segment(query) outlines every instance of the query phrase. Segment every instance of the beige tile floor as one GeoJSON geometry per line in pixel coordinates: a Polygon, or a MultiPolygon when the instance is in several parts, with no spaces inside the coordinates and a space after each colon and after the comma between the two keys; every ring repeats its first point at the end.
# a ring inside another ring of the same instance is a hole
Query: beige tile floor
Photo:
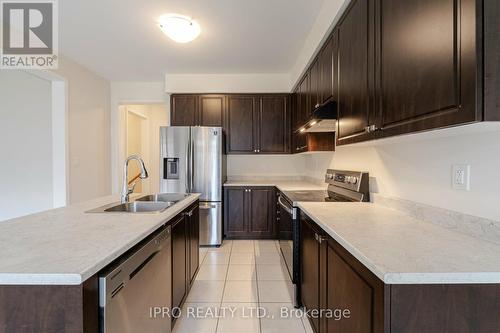
{"type": "Polygon", "coordinates": [[[188,296],[180,318],[176,322],[173,333],[224,333],[228,332],[249,333],[306,333],[313,332],[306,318],[296,315],[281,319],[280,313],[285,309],[293,310],[292,300],[293,290],[291,282],[281,257],[277,242],[272,240],[236,240],[224,242],[220,248],[200,248],[200,267],[195,281],[188,296]]]}

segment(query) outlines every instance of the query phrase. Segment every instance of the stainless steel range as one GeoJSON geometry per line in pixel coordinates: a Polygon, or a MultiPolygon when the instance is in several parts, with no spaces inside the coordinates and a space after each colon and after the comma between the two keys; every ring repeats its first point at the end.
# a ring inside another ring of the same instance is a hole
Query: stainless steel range
{"type": "Polygon", "coordinates": [[[364,172],[349,171],[328,169],[325,178],[325,182],[329,184],[327,190],[311,190],[289,191],[280,192],[278,198],[280,212],[277,227],[279,238],[280,248],[290,276],[294,285],[294,305],[297,307],[301,306],[300,297],[300,277],[301,275],[299,262],[300,252],[300,213],[297,204],[299,202],[369,202],[369,174],[364,172]]]}

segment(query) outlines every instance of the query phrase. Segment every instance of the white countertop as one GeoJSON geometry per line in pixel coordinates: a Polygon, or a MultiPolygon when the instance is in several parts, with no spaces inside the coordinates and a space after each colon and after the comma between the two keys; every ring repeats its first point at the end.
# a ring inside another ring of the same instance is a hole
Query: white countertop
{"type": "Polygon", "coordinates": [[[304,212],[356,258],[384,282],[388,284],[417,284],[500,283],[500,245],[415,219],[396,210],[369,203],[309,203],[299,202],[300,209],[304,212]]]}
{"type": "Polygon", "coordinates": [[[0,223],[0,284],[63,285],[79,285],[152,233],[195,201],[200,196],[194,193],[160,214],[93,213],[84,212],[119,200],[119,196],[110,196],[93,200],[87,202],[6,221],[0,223]]]}
{"type": "Polygon", "coordinates": [[[276,187],[281,191],[307,190],[325,190],[328,184],[323,184],[321,185],[314,183],[302,180],[283,180],[261,179],[253,179],[251,180],[229,180],[223,185],[227,187],[234,186],[234,187],[247,186],[272,186],[276,187]]]}

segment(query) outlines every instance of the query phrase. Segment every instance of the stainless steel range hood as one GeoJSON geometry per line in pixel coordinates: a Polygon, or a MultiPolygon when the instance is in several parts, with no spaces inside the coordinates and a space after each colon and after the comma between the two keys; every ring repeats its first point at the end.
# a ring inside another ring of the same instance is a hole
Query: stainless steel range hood
{"type": "Polygon", "coordinates": [[[298,131],[303,133],[314,132],[335,132],[337,129],[337,103],[334,101],[328,101],[322,105],[318,106],[314,111],[307,123],[300,127],[298,131]]]}

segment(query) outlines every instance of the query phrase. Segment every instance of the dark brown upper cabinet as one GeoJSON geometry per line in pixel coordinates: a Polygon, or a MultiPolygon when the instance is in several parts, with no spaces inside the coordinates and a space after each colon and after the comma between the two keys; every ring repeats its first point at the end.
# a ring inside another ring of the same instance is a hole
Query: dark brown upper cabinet
{"type": "Polygon", "coordinates": [[[308,119],[312,109],[311,105],[310,82],[310,73],[308,70],[304,76],[300,84],[298,94],[299,98],[298,99],[298,110],[299,120],[297,128],[303,125],[308,119]]]}
{"type": "Polygon", "coordinates": [[[337,65],[338,61],[338,35],[336,31],[334,34],[329,37],[319,55],[320,79],[320,103],[324,103],[330,99],[337,100],[337,93],[338,85],[337,81],[338,77],[338,70],[337,65]]]}
{"type": "MultiPolygon", "coordinates": [[[[315,105],[332,100],[337,101],[338,113],[337,144],[341,145],[409,133],[482,121],[500,121],[499,95],[500,87],[500,69],[498,53],[500,42],[499,23],[500,7],[496,0],[352,0],[306,72],[299,80],[294,92],[296,96],[292,130],[295,131],[306,122],[315,105]]],[[[292,152],[307,152],[306,138],[298,136],[294,131],[292,152]]]]}
{"type": "Polygon", "coordinates": [[[290,94],[183,94],[179,95],[175,94],[171,96],[171,126],[200,126],[223,127],[226,135],[226,154],[289,154],[291,150],[291,111],[290,94]]]}
{"type": "Polygon", "coordinates": [[[260,153],[290,153],[290,118],[289,95],[268,95],[259,97],[258,104],[258,116],[259,126],[257,127],[258,137],[258,149],[260,153]]]}
{"type": "Polygon", "coordinates": [[[321,66],[320,59],[316,58],[312,64],[310,70],[310,81],[309,88],[310,102],[309,109],[306,113],[306,120],[312,114],[313,110],[317,108],[321,103],[321,92],[320,88],[321,82],[321,66]]]}
{"type": "Polygon", "coordinates": [[[299,131],[300,127],[304,125],[310,116],[308,112],[310,104],[310,96],[307,92],[309,91],[309,74],[306,74],[300,83],[296,87],[290,97],[292,112],[293,113],[292,120],[291,151],[293,154],[306,152],[321,151],[335,151],[335,133],[302,133],[299,131]]]}
{"type": "Polygon", "coordinates": [[[224,113],[226,100],[226,96],[222,95],[201,95],[199,98],[199,126],[219,127],[223,126],[224,113]]]}
{"type": "Polygon", "coordinates": [[[226,124],[227,136],[226,140],[227,144],[227,153],[255,153],[257,148],[255,147],[254,138],[256,130],[257,120],[256,121],[257,114],[256,105],[257,101],[255,96],[243,95],[230,95],[228,98],[228,106],[226,116],[227,117],[226,124]]]}
{"type": "Polygon", "coordinates": [[[297,132],[299,128],[303,125],[302,121],[303,117],[301,106],[302,106],[302,99],[304,95],[301,95],[302,87],[303,80],[295,89],[295,90],[291,97],[292,108],[293,112],[292,121],[292,135],[291,139],[292,149],[292,153],[298,153],[307,151],[307,141],[305,136],[297,132]]]}
{"type": "Polygon", "coordinates": [[[190,94],[184,95],[171,95],[171,126],[199,126],[222,127],[223,123],[226,98],[224,95],[218,95],[208,94],[204,95],[190,94]]]}
{"type": "Polygon", "coordinates": [[[483,0],[483,10],[484,16],[483,20],[484,34],[483,38],[484,46],[483,56],[484,62],[484,116],[483,120],[488,121],[500,121],[500,94],[498,93],[500,90],[500,21],[498,18],[500,15],[500,2],[496,0],[483,0]]]}
{"type": "Polygon", "coordinates": [[[373,34],[371,8],[372,1],[364,0],[353,0],[341,19],[338,26],[338,47],[339,85],[338,108],[338,115],[339,119],[337,136],[339,144],[371,139],[369,126],[376,121],[373,116],[373,109],[370,104],[370,94],[373,81],[373,58],[370,54],[373,50],[373,34]]]}
{"type": "Polygon", "coordinates": [[[226,122],[227,126],[227,154],[285,154],[290,153],[290,123],[291,119],[288,94],[270,94],[268,95],[229,95],[228,99],[227,118],[226,122]]]}
{"type": "Polygon", "coordinates": [[[199,120],[198,113],[198,95],[171,95],[171,126],[196,126],[199,120]]]}
{"type": "Polygon", "coordinates": [[[380,101],[380,122],[378,126],[383,132],[383,136],[388,136],[475,121],[480,117],[476,90],[477,65],[475,24],[476,20],[475,0],[452,1],[448,0],[413,0],[409,1],[385,0],[379,2],[377,17],[379,18],[378,53],[380,61],[378,88],[380,101]]]}

